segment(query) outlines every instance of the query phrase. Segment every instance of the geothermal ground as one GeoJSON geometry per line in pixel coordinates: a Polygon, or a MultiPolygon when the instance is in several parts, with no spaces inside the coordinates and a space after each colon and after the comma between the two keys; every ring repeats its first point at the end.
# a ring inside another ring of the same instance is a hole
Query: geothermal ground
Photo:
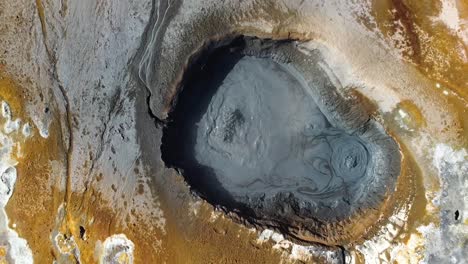
{"type": "Polygon", "coordinates": [[[72,1],[62,0],[0,1],[0,263],[416,263],[468,263],[468,3],[457,0],[412,1],[408,0],[360,1],[240,0],[188,0],[72,1]]]}

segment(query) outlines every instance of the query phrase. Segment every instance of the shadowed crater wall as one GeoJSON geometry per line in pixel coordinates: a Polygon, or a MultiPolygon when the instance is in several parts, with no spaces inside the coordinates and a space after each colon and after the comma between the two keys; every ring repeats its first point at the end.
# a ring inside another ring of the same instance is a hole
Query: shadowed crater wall
{"type": "Polygon", "coordinates": [[[295,238],[331,244],[339,242],[346,224],[368,208],[378,209],[383,200],[392,193],[400,170],[400,156],[397,145],[357,102],[344,99],[321,66],[320,54],[316,52],[307,55],[298,51],[295,42],[266,40],[244,37],[238,37],[228,41],[211,44],[198,54],[184,76],[180,91],[164,131],[162,148],[162,157],[168,166],[179,169],[194,191],[209,202],[253,224],[272,227],[295,238]]]}

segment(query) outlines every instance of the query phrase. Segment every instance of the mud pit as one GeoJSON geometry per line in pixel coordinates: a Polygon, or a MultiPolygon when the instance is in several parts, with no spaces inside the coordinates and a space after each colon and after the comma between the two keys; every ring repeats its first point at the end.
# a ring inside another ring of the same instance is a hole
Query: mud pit
{"type": "Polygon", "coordinates": [[[324,225],[343,226],[341,222],[359,215],[365,209],[378,208],[386,196],[392,193],[400,170],[400,157],[398,146],[376,121],[372,120],[362,105],[347,99],[340,94],[321,65],[320,54],[305,55],[298,52],[294,42],[265,40],[247,37],[238,37],[226,42],[212,43],[199,53],[197,59],[187,71],[180,87],[180,92],[163,135],[162,156],[167,165],[179,169],[195,192],[211,203],[251,223],[275,228],[295,238],[326,243],[339,240],[339,232],[324,231],[324,225]]]}

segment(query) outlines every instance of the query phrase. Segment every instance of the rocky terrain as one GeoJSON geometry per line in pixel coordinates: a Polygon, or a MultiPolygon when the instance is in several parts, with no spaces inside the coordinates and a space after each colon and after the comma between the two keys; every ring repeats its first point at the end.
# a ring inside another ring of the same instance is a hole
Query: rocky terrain
{"type": "Polygon", "coordinates": [[[468,116],[468,3],[457,0],[412,1],[406,0],[379,1],[225,0],[192,0],[70,1],[64,0],[2,1],[0,8],[0,263],[369,263],[465,263],[467,258],[468,116]],[[317,151],[306,152],[307,144],[290,144],[273,136],[299,140],[294,131],[307,129],[306,122],[319,126],[321,131],[305,131],[304,141],[333,133],[317,151]],[[210,179],[205,172],[191,174],[186,158],[217,170],[210,179]],[[208,77],[220,82],[211,86],[211,96],[194,93],[208,77]],[[265,156],[255,152],[255,136],[261,134],[265,156]],[[279,155],[286,147],[308,155],[279,155]],[[329,162],[309,166],[307,161],[320,156],[329,162]],[[210,151],[208,145],[231,156],[227,159],[210,151]],[[256,166],[237,174],[247,161],[256,166]],[[220,129],[203,135],[203,126],[220,129]],[[237,56],[234,61],[225,61],[224,54],[237,56]],[[199,109],[204,101],[211,110],[199,109]],[[240,36],[246,43],[235,46],[240,36]],[[257,177],[262,184],[248,183],[257,177]],[[311,177],[313,184],[301,188],[311,177]],[[341,174],[347,175],[343,181],[336,181],[341,174]],[[194,126],[194,115],[201,117],[194,126]],[[196,139],[196,144],[183,144],[196,139]],[[253,83],[257,90],[247,87],[253,83]]]}

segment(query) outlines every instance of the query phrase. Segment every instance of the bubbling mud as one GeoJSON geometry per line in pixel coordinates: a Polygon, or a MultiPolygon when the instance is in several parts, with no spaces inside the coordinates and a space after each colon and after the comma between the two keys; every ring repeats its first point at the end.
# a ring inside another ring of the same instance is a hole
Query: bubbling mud
{"type": "Polygon", "coordinates": [[[397,145],[378,123],[370,118],[364,107],[355,102],[343,98],[321,66],[320,54],[305,55],[298,52],[294,42],[265,40],[242,37],[204,52],[185,74],[181,89],[163,136],[162,157],[167,165],[181,170],[183,175],[194,191],[211,203],[237,215],[251,223],[274,227],[292,236],[307,240],[323,231],[322,223],[336,223],[352,217],[367,208],[377,208],[387,195],[391,194],[400,171],[400,156],[397,145]]]}

